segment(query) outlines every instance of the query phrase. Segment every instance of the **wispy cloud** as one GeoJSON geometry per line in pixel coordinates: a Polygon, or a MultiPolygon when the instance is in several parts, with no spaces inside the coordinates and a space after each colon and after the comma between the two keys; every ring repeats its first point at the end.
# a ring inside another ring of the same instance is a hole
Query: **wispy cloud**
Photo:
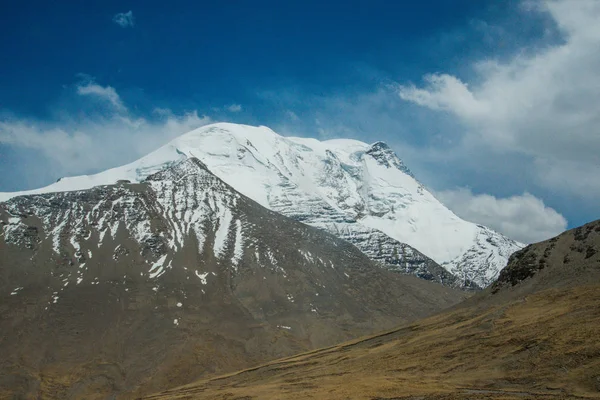
{"type": "Polygon", "coordinates": [[[226,110],[227,110],[234,113],[241,112],[242,110],[242,106],[239,104],[232,104],[228,106],[227,105],[226,110]]]}
{"type": "Polygon", "coordinates": [[[84,96],[92,96],[104,101],[108,102],[113,108],[119,111],[126,111],[126,108],[123,103],[120,97],[114,88],[110,86],[102,86],[92,81],[89,81],[85,83],[81,83],[77,85],[77,94],[84,96]]]}
{"type": "Polygon", "coordinates": [[[113,18],[113,22],[124,28],[130,27],[134,27],[135,21],[133,14],[131,10],[127,11],[129,12],[123,13],[117,13],[113,18]]]}
{"type": "Polygon", "coordinates": [[[114,88],[93,83],[76,86],[76,94],[85,97],[80,101],[90,101],[91,97],[98,97],[112,106],[107,112],[99,115],[62,114],[60,119],[51,122],[28,118],[9,117],[5,116],[0,120],[0,143],[15,149],[25,150],[38,156],[19,159],[20,165],[13,166],[29,181],[39,186],[50,183],[36,178],[41,175],[47,180],[50,175],[54,179],[61,176],[77,175],[106,169],[130,162],[154,150],[175,137],[213,121],[209,117],[200,115],[195,111],[177,114],[168,109],[159,109],[152,115],[145,117],[138,116],[129,111],[114,88]]]}

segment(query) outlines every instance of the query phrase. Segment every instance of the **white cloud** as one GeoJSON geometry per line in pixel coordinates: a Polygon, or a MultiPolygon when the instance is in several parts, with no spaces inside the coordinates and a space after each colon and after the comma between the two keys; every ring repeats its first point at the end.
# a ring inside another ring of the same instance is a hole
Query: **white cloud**
{"type": "Polygon", "coordinates": [[[36,176],[42,170],[47,174],[50,168],[53,174],[58,176],[79,175],[92,171],[103,170],[130,162],[154,150],[177,136],[212,122],[209,117],[201,116],[195,111],[177,115],[167,109],[156,109],[153,118],[137,117],[127,110],[115,89],[92,83],[76,87],[79,95],[99,96],[114,106],[111,111],[101,116],[62,115],[60,121],[48,122],[24,118],[0,118],[0,143],[43,155],[45,159],[40,161],[35,156],[23,158],[22,164],[14,167],[25,171],[24,175],[36,176]]]}
{"type": "Polygon", "coordinates": [[[235,112],[233,113],[241,112],[242,110],[242,106],[239,104],[232,104],[226,107],[226,109],[230,112],[235,112]]]}
{"type": "Polygon", "coordinates": [[[124,28],[130,27],[134,27],[135,22],[133,14],[131,10],[127,11],[129,12],[123,13],[117,13],[113,18],[113,22],[124,28]]]}
{"type": "MultiPolygon", "coordinates": [[[[597,76],[600,66],[600,2],[593,0],[557,0],[533,3],[526,12],[543,12],[553,19],[563,36],[563,42],[528,53],[522,52],[503,64],[491,59],[482,60],[474,65],[475,77],[470,84],[448,74],[435,74],[424,77],[424,86],[400,85],[398,93],[402,99],[454,117],[468,129],[462,140],[471,147],[478,146],[485,152],[500,154],[513,152],[529,157],[537,183],[558,191],[571,192],[581,189],[581,171],[596,172],[600,163],[600,114],[597,109],[600,102],[600,81],[597,76]]],[[[600,192],[600,179],[587,180],[586,195],[600,192]]]]}
{"type": "Polygon", "coordinates": [[[84,96],[93,96],[105,101],[106,101],[117,110],[121,111],[125,111],[126,109],[120,97],[116,91],[113,87],[109,86],[104,87],[95,83],[92,81],[80,84],[77,87],[77,94],[84,96]]]}
{"type": "MultiPolygon", "coordinates": [[[[597,201],[600,197],[600,187],[599,183],[600,171],[600,164],[596,165],[591,165],[586,163],[557,161],[550,159],[540,159],[535,162],[534,167],[538,174],[542,185],[553,187],[560,186],[571,189],[571,195],[580,198],[586,198],[590,199],[593,205],[593,209],[597,209],[597,201]]],[[[597,212],[593,217],[598,217],[597,212]]]]}
{"type": "Polygon", "coordinates": [[[0,121],[0,142],[6,144],[41,152],[54,165],[61,175],[81,174],[85,171],[110,168],[129,162],[152,151],[172,139],[184,133],[211,122],[210,117],[200,117],[195,111],[182,115],[170,114],[156,120],[151,120],[114,115],[109,117],[52,123],[45,123],[34,120],[14,120],[0,121]]]}
{"type": "Polygon", "coordinates": [[[436,192],[436,196],[459,216],[467,220],[487,226],[516,240],[526,243],[531,243],[544,240],[557,235],[566,229],[567,221],[560,213],[545,205],[543,201],[528,193],[522,195],[505,198],[499,198],[486,194],[475,195],[468,189],[462,189],[436,192]]]}

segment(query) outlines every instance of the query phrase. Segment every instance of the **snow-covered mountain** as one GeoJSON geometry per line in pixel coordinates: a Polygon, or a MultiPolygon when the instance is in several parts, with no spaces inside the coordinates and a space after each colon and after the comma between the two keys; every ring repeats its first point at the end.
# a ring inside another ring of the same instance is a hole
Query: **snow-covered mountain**
{"type": "Polygon", "coordinates": [[[42,398],[47,399],[118,398],[124,392],[136,392],[130,398],[184,384],[203,375],[229,372],[395,326],[438,311],[465,298],[463,292],[383,269],[352,245],[328,233],[266,209],[220,180],[195,158],[187,158],[155,172],[139,183],[120,182],[85,190],[16,197],[0,204],[0,377],[0,398],[42,398]]]}
{"type": "Polygon", "coordinates": [[[355,140],[339,139],[323,141],[306,138],[282,137],[268,128],[224,123],[202,127],[183,135],[148,155],[130,164],[93,175],[64,178],[49,186],[28,192],[0,193],[0,202],[17,195],[86,189],[99,185],[112,184],[120,180],[139,182],[156,172],[183,159],[194,157],[202,161],[209,170],[240,192],[268,208],[313,226],[324,229],[352,243],[371,258],[383,262],[390,268],[416,274],[424,278],[465,286],[473,282],[483,288],[491,283],[506,264],[508,257],[522,245],[490,229],[461,219],[441,203],[414,177],[406,166],[385,143],[379,142],[371,145],[355,140]]]}

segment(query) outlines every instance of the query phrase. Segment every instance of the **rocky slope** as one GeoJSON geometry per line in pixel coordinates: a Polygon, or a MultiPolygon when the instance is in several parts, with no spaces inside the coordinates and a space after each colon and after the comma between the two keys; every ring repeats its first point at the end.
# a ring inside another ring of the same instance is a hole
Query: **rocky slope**
{"type": "Polygon", "coordinates": [[[492,282],[511,254],[523,246],[489,229],[463,220],[443,205],[414,178],[408,169],[387,145],[380,142],[370,145],[358,141],[338,139],[320,142],[314,139],[283,137],[267,128],[221,123],[203,127],[181,136],[165,146],[131,164],[89,176],[65,178],[48,187],[24,193],[0,193],[0,202],[16,195],[91,188],[96,185],[111,184],[123,179],[138,182],[165,166],[182,159],[195,157],[204,162],[213,173],[242,193],[266,207],[307,224],[323,229],[349,241],[374,260],[381,261],[391,269],[414,274],[423,278],[456,286],[468,287],[473,284],[483,287],[492,282]]]}
{"type": "Polygon", "coordinates": [[[459,301],[463,293],[409,276],[392,273],[376,265],[352,245],[329,234],[269,211],[217,178],[196,158],[187,158],[144,173],[145,179],[139,183],[119,182],[83,190],[14,197],[0,205],[0,398],[106,399],[124,393],[141,394],[184,383],[201,376],[230,371],[278,357],[326,345],[430,314],[459,301]]]}
{"type": "Polygon", "coordinates": [[[271,362],[259,367],[211,379],[202,380],[190,385],[147,397],[154,400],[195,399],[300,399],[309,398],[382,400],[401,399],[411,400],[518,399],[600,399],[600,266],[600,220],[565,233],[551,240],[531,245],[515,254],[492,286],[451,309],[432,317],[370,337],[271,362]]]}
{"type": "Polygon", "coordinates": [[[598,220],[568,231],[558,236],[543,242],[532,244],[515,253],[510,257],[507,267],[502,270],[497,280],[491,287],[491,292],[498,296],[505,293],[510,296],[521,295],[549,288],[558,288],[566,286],[581,285],[600,281],[600,220],[598,220]]]}

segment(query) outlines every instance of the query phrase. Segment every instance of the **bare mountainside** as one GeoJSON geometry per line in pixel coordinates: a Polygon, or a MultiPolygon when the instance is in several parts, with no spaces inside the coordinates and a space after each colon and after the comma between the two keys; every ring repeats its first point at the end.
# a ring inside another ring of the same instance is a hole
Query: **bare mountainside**
{"type": "Polygon", "coordinates": [[[513,255],[497,281],[491,287],[443,313],[378,335],[272,362],[265,365],[193,384],[148,397],[155,400],[194,399],[303,399],[308,398],[384,400],[471,399],[583,399],[600,398],[600,257],[600,221],[596,221],[547,241],[531,245],[513,255]]]}
{"type": "Polygon", "coordinates": [[[463,293],[410,276],[395,274],[379,267],[348,242],[265,209],[216,177],[198,159],[188,158],[164,166],[139,183],[120,182],[85,190],[14,197],[0,205],[0,398],[47,399],[104,399],[127,393],[141,395],[190,382],[202,376],[224,373],[397,325],[436,312],[461,300],[463,293]]]}

